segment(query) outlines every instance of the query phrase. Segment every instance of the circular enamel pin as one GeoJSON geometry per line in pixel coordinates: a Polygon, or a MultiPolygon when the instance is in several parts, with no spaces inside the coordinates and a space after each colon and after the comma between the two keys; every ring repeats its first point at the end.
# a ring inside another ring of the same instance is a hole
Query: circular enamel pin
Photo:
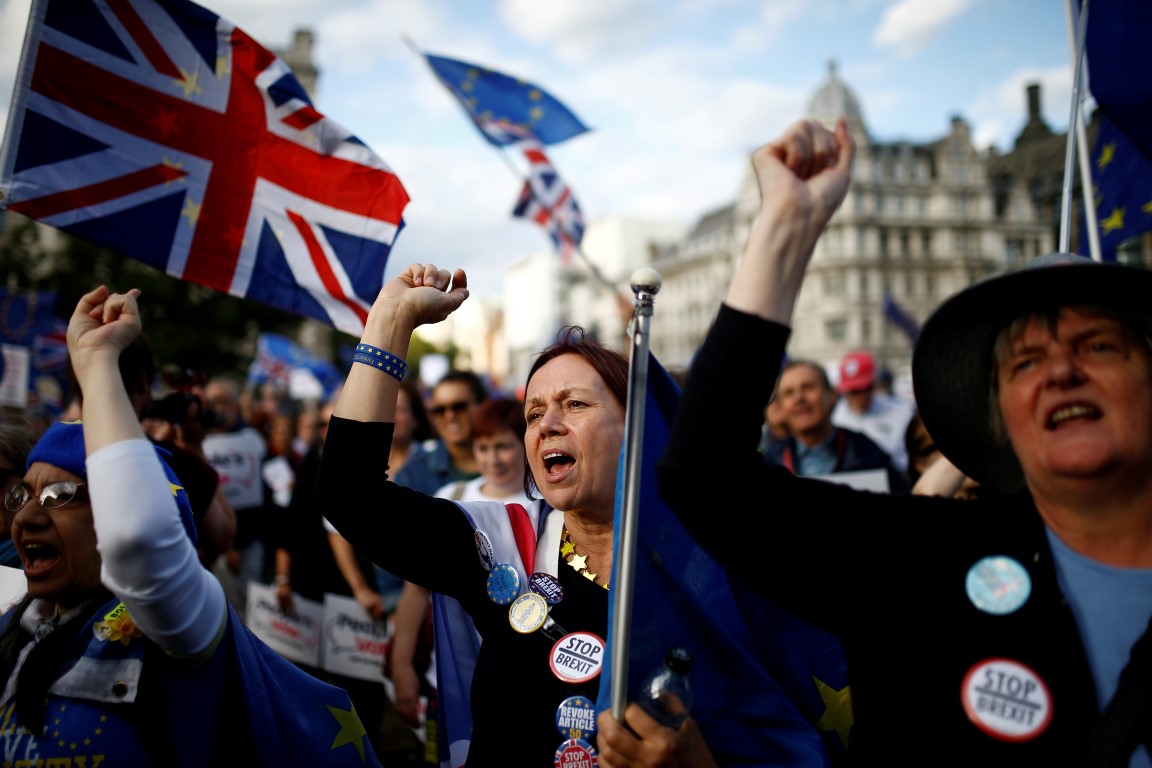
{"type": "Polygon", "coordinates": [[[520,585],[519,574],[511,564],[505,563],[499,563],[492,568],[487,579],[487,594],[492,601],[500,605],[510,605],[520,593],[520,585]]]}
{"type": "Polygon", "coordinates": [[[598,755],[594,747],[588,742],[582,739],[568,739],[559,746],[555,754],[554,767],[559,768],[598,768],[598,755]]]}
{"type": "Polygon", "coordinates": [[[978,561],[968,571],[965,585],[967,595],[974,606],[983,612],[995,615],[1007,615],[1019,609],[1029,598],[1031,591],[1031,579],[1026,569],[1015,559],[1005,556],[989,556],[978,561]]]}
{"type": "Polygon", "coordinates": [[[979,662],[970,669],[963,680],[961,692],[963,706],[968,718],[985,734],[1005,742],[1024,742],[1035,738],[1045,731],[1052,719],[1053,707],[1051,695],[1045,682],[1034,670],[1019,662],[1010,659],[992,658],[979,662]]]}
{"type": "Polygon", "coordinates": [[[477,528],[474,532],[475,545],[482,565],[486,570],[491,571],[496,564],[494,550],[490,540],[486,533],[477,528]]]}
{"type": "Polygon", "coordinates": [[[521,595],[514,600],[509,609],[509,622],[514,630],[523,634],[528,634],[537,630],[543,625],[548,614],[548,607],[544,598],[536,593],[530,592],[521,595]]]}
{"type": "Polygon", "coordinates": [[[559,706],[556,713],[556,724],[561,736],[567,739],[586,739],[590,741],[596,730],[596,714],[594,704],[590,699],[580,696],[566,698],[559,706]]]}
{"type": "Polygon", "coordinates": [[[543,572],[535,572],[529,578],[529,585],[531,590],[540,595],[546,600],[549,605],[554,605],[560,603],[564,597],[564,589],[558,580],[550,574],[543,572]]]}
{"type": "Polygon", "coordinates": [[[582,683],[594,678],[600,673],[604,658],[605,644],[603,640],[594,634],[585,632],[573,632],[562,637],[553,646],[550,656],[550,666],[554,675],[562,681],[575,684],[582,683]]]}

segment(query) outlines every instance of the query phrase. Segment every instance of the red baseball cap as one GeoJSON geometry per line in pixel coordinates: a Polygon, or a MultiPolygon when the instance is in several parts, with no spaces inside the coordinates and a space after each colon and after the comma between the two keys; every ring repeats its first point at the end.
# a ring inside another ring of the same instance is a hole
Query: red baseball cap
{"type": "Polygon", "coordinates": [[[855,351],[846,355],[841,361],[839,370],[840,374],[838,388],[841,393],[865,389],[871,386],[874,380],[875,364],[874,359],[869,353],[862,351],[855,351]]]}

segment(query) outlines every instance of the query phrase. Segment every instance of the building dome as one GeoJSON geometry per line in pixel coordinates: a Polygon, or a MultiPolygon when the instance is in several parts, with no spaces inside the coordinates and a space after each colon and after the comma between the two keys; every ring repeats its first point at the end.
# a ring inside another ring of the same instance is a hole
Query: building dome
{"type": "Polygon", "coordinates": [[[850,130],[858,141],[867,137],[862,111],[858,100],[853,92],[837,75],[837,66],[835,60],[830,60],[828,80],[818,89],[809,102],[807,116],[820,122],[829,128],[833,128],[838,118],[842,116],[846,118],[850,130]]]}

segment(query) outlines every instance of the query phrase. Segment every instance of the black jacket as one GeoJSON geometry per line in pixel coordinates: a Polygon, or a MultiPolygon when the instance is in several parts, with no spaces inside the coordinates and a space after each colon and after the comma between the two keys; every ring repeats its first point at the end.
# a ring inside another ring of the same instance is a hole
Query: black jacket
{"type": "Polygon", "coordinates": [[[1044,526],[1027,492],[973,501],[875,494],[793,475],[782,467],[766,465],[756,448],[767,394],[762,384],[776,375],[759,369],[765,360],[780,360],[789,329],[724,307],[694,364],[669,443],[659,465],[660,492],[693,535],[732,573],[763,595],[802,618],[840,636],[845,644],[854,711],[849,750],[855,764],[893,766],[1075,766],[1099,714],[1095,688],[1075,620],[1059,587],[1044,526]],[[979,609],[966,584],[974,566],[987,556],[1010,557],[1028,576],[1027,600],[1017,610],[1002,615],[979,609]],[[1019,688],[998,659],[1031,672],[1043,685],[1019,688]],[[1026,721],[1026,737],[1010,742],[988,732],[1009,729],[1013,717],[1026,721]],[[991,717],[995,727],[982,729],[966,713],[966,704],[979,717],[991,717]],[[716,510],[743,510],[738,523],[716,510]],[[726,418],[715,419],[715,404],[723,402],[726,418]]]}

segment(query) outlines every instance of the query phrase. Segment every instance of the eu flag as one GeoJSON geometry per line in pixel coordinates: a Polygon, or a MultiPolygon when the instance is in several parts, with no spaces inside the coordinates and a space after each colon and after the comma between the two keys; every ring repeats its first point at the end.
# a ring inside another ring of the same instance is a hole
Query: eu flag
{"type": "Polygon", "coordinates": [[[477,127],[489,142],[501,148],[525,139],[533,139],[544,146],[559,143],[589,130],[565,105],[535,84],[473,64],[425,53],[427,61],[442,84],[457,98],[477,127]]]}
{"type": "Polygon", "coordinates": [[[916,345],[920,332],[920,324],[902,307],[896,301],[889,293],[885,293],[883,300],[883,311],[886,318],[906,335],[912,345],[916,345]]]}
{"type": "MultiPolygon", "coordinates": [[[[645,675],[662,663],[668,647],[681,645],[691,650],[695,659],[690,676],[695,694],[692,713],[718,764],[728,766],[834,766],[847,764],[846,747],[851,722],[846,659],[839,641],[791,616],[727,577],[725,570],[694,541],[658,496],[655,466],[670,433],[670,427],[679,402],[679,389],[655,358],[650,355],[641,465],[628,688],[632,700],[645,675]]],[[[611,660],[604,659],[597,710],[611,709],[611,660]]],[[[615,542],[621,543],[622,489],[617,492],[615,542]]],[[[616,591],[610,592],[609,652],[613,643],[616,591]]],[[[622,450],[617,488],[623,489],[626,467],[622,450]]],[[[717,510],[717,514],[741,515],[741,510],[717,510]]]]}
{"type": "Polygon", "coordinates": [[[1145,0],[1092,0],[1089,7],[1085,46],[1089,75],[1089,88],[1099,107],[1110,119],[1118,130],[1148,161],[1152,163],[1152,80],[1147,76],[1152,69],[1152,48],[1147,44],[1152,31],[1152,4],[1145,0]]]}
{"type": "Polygon", "coordinates": [[[1095,191],[1096,215],[1103,261],[1116,261],[1117,247],[1126,240],[1152,228],[1152,164],[1107,116],[1097,112],[1097,119],[1101,121],[1095,147],[1092,153],[1092,172],[1095,191]]]}

